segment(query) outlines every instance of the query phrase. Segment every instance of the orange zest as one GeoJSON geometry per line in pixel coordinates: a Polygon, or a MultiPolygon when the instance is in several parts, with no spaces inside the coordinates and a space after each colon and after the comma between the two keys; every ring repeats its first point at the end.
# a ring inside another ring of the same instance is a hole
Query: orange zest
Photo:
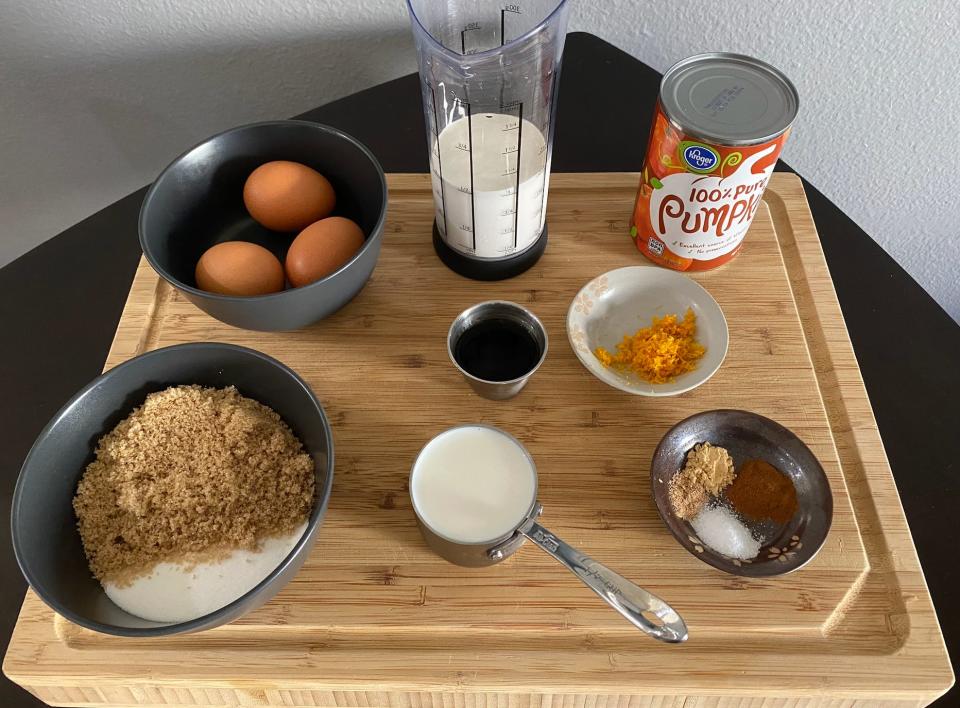
{"type": "Polygon", "coordinates": [[[647,382],[657,384],[671,381],[680,375],[693,370],[706,351],[704,347],[696,341],[696,316],[692,309],[688,308],[682,322],[672,313],[661,318],[653,317],[651,326],[642,328],[632,335],[626,335],[616,348],[616,353],[612,354],[603,347],[598,347],[593,353],[604,366],[632,372],[647,382]]]}

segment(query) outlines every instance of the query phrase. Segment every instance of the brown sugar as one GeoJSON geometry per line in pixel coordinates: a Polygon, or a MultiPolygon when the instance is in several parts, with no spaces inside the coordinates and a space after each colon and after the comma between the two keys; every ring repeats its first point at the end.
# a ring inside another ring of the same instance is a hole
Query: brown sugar
{"type": "Polygon", "coordinates": [[[263,539],[292,531],[310,515],[314,499],[314,463],[290,429],[272,409],[242,395],[234,388],[215,389],[196,386],[177,386],[149,395],[144,403],[98,442],[95,460],[86,467],[73,501],[78,527],[91,570],[97,578],[122,584],[131,581],[162,561],[174,561],[241,548],[255,551],[263,539]]]}

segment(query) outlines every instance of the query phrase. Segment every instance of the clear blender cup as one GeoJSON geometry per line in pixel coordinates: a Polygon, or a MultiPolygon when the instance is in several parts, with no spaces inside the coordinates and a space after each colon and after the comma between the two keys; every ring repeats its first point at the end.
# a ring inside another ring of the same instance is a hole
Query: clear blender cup
{"type": "Polygon", "coordinates": [[[546,214],[556,99],[568,12],[567,0],[522,0],[512,3],[486,2],[482,0],[407,0],[417,50],[435,206],[434,245],[441,260],[454,270],[470,278],[493,280],[512,277],[532,266],[543,252],[547,241],[546,214]]]}

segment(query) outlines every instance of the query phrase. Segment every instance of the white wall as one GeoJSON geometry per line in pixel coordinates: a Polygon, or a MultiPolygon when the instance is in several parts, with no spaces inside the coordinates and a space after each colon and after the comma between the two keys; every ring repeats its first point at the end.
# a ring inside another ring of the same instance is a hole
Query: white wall
{"type": "MultiPolygon", "coordinates": [[[[135,3],[112,0],[3,0],[0,4],[0,265],[152,179],[175,153],[215,131],[250,120],[290,115],[416,69],[403,0],[157,0],[135,3]]],[[[927,0],[917,3],[804,0],[753,1],[669,0],[575,0],[571,28],[591,31],[661,70],[683,56],[706,50],[738,51],[767,59],[784,70],[799,86],[802,113],[783,156],[868,231],[960,321],[960,288],[955,271],[960,262],[960,225],[954,214],[960,186],[956,141],[960,131],[960,51],[954,33],[960,24],[960,4],[953,0],[927,0]]]]}

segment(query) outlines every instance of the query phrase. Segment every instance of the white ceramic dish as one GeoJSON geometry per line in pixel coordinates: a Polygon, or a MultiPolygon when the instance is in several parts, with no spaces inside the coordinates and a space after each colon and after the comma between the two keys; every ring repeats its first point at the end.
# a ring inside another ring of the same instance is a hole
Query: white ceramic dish
{"type": "Polygon", "coordinates": [[[650,396],[669,396],[687,392],[706,382],[720,367],[728,349],[728,327],[721,308],[707,290],[690,278],[677,272],[653,266],[631,266],[614,270],[597,277],[582,288],[572,302],[567,314],[567,333],[572,348],[587,370],[608,385],[632,394],[650,396]],[[625,334],[632,334],[642,327],[650,326],[652,317],[670,314],[684,315],[689,306],[697,316],[697,339],[707,350],[694,370],[664,384],[651,384],[632,374],[603,366],[593,353],[598,346],[613,351],[625,334]]]}

